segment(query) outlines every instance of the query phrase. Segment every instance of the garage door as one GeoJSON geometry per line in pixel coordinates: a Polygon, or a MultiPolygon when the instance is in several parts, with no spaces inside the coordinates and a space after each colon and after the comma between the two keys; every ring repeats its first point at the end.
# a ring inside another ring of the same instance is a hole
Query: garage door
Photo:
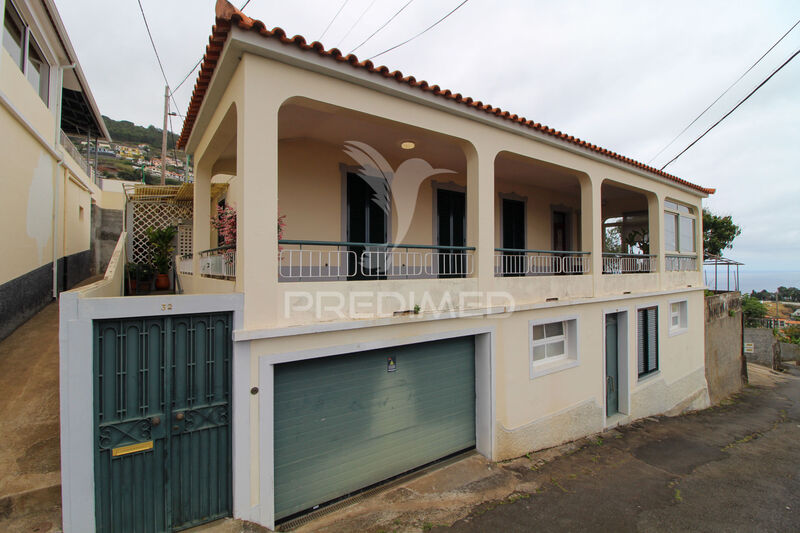
{"type": "Polygon", "coordinates": [[[282,364],[275,367],[275,516],[279,519],[345,495],[475,445],[475,383],[474,338],[465,337],[282,364]]]}

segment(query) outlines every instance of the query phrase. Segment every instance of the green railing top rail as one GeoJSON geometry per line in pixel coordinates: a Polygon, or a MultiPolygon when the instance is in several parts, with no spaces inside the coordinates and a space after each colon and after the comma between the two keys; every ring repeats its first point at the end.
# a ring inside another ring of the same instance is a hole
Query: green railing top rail
{"type": "Polygon", "coordinates": [[[611,257],[630,258],[628,257],[637,258],[654,258],[658,256],[655,254],[639,254],[621,253],[607,252],[603,252],[603,257],[611,257]]]}
{"type": "Polygon", "coordinates": [[[368,247],[391,248],[414,249],[427,249],[457,251],[474,251],[476,247],[463,246],[427,245],[388,243],[375,243],[336,241],[295,240],[287,239],[280,239],[277,244],[284,245],[328,246],[345,247],[368,247]]]}
{"type": "Polygon", "coordinates": [[[218,247],[198,252],[200,256],[205,255],[214,252],[234,249],[237,247],[234,245],[227,245],[219,247],[218,247]]]}
{"type": "Polygon", "coordinates": [[[550,250],[526,249],[502,248],[495,248],[495,252],[514,253],[532,253],[555,254],[562,254],[585,255],[590,255],[592,252],[584,251],[572,251],[550,250]]]}

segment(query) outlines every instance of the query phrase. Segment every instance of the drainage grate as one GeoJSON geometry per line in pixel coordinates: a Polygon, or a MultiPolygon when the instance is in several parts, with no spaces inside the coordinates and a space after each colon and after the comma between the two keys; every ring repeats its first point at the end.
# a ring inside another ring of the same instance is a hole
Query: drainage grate
{"type": "Polygon", "coordinates": [[[465,451],[461,451],[394,477],[362,490],[349,496],[345,496],[308,513],[294,518],[290,518],[276,526],[276,531],[287,532],[300,527],[323,516],[360,502],[374,495],[384,492],[401,484],[448,465],[452,464],[475,454],[477,450],[473,448],[465,451]]]}

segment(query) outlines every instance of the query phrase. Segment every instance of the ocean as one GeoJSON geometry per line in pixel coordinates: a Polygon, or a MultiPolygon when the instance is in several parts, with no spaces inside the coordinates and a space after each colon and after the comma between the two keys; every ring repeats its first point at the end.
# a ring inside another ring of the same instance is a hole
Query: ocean
{"type": "MultiPolygon", "coordinates": [[[[800,271],[760,271],[750,270],[745,266],[739,268],[739,276],[740,290],[743,294],[748,293],[754,290],[757,291],[765,290],[773,292],[780,286],[789,287],[800,287],[800,271]]],[[[718,269],[719,278],[718,283],[719,288],[725,288],[727,277],[726,269],[721,266],[718,269]]],[[[705,267],[705,277],[707,286],[713,285],[714,277],[714,268],[705,267]]],[[[733,286],[735,267],[731,267],[731,285],[733,286]]]]}

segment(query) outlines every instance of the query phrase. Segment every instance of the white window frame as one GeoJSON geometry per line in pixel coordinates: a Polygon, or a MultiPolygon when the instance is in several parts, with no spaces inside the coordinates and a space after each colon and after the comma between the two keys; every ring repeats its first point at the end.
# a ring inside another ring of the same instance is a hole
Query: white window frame
{"type": "Polygon", "coordinates": [[[688,331],[689,317],[689,312],[688,299],[675,299],[669,301],[668,333],[670,337],[683,334],[688,331]],[[678,326],[673,325],[673,317],[677,315],[678,319],[678,326]],[[673,312],[672,306],[678,304],[678,313],[673,312]]]}
{"type": "Polygon", "coordinates": [[[666,230],[665,214],[676,216],[675,233],[675,250],[665,249],[668,254],[678,254],[688,256],[696,256],[698,248],[697,235],[698,222],[697,207],[669,199],[664,200],[664,211],[662,215],[662,222],[666,230]],[[681,219],[689,219],[693,221],[692,243],[695,251],[681,251],[681,219]],[[689,211],[687,212],[682,211],[681,207],[689,211]]]}
{"type": "Polygon", "coordinates": [[[6,0],[4,7],[3,26],[2,31],[5,32],[5,10],[8,9],[12,10],[22,25],[22,38],[21,65],[17,65],[29,83],[34,89],[46,107],[50,108],[53,67],[39,42],[34,35],[30,25],[23,14],[11,0],[6,0]],[[39,86],[34,86],[28,75],[30,52],[32,46],[35,48],[47,70],[46,74],[47,80],[42,80],[40,72],[39,86]]]}
{"type": "Polygon", "coordinates": [[[577,315],[569,315],[530,320],[528,324],[529,350],[529,363],[530,379],[532,379],[578,366],[579,362],[579,319],[577,315]],[[563,335],[549,339],[553,342],[560,342],[563,338],[564,344],[564,354],[537,361],[533,360],[534,346],[542,345],[542,341],[534,341],[534,326],[541,326],[558,322],[563,323],[563,335]]]}
{"type": "Polygon", "coordinates": [[[661,311],[661,307],[658,302],[648,302],[636,306],[633,320],[634,340],[635,365],[637,380],[637,384],[641,384],[654,378],[660,376],[663,362],[661,357],[662,353],[661,348],[661,341],[662,331],[661,322],[663,314],[661,311]],[[656,318],[657,333],[656,340],[656,352],[657,368],[639,376],[638,369],[638,345],[639,341],[638,318],[639,311],[645,309],[656,308],[657,317],[656,318]]]}

